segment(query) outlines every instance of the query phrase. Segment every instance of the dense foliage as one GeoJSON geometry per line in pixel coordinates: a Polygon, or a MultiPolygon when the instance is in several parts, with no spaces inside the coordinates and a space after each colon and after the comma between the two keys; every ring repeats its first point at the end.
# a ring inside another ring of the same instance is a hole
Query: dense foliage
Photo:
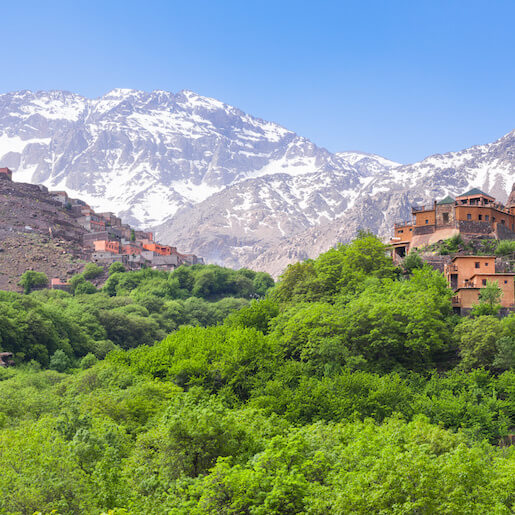
{"type": "MultiPolygon", "coordinates": [[[[100,359],[116,347],[125,349],[162,340],[167,334],[183,325],[204,326],[216,325],[230,313],[246,305],[251,299],[262,297],[274,283],[270,276],[244,269],[236,271],[212,265],[206,266],[180,267],[173,272],[162,272],[148,269],[136,272],[124,272],[118,267],[111,267],[109,279],[100,291],[88,280],[103,274],[103,269],[94,264],[88,264],[84,271],[70,279],[72,294],[55,290],[38,290],[26,295],[0,291],[0,349],[13,352],[18,363],[34,360],[44,367],[49,367],[53,354],[60,351],[67,356],[69,365],[78,364],[78,360],[90,352],[100,359]]],[[[28,271],[21,279],[27,293],[34,287],[48,284],[36,272],[28,271]]]]}
{"type": "Polygon", "coordinates": [[[509,435],[515,424],[515,318],[480,314],[463,320],[452,313],[450,293],[442,276],[416,260],[400,269],[394,268],[381,242],[365,233],[352,243],[329,251],[317,259],[290,266],[274,289],[268,276],[247,271],[233,272],[215,267],[194,267],[167,274],[145,271],[135,274],[113,269],[102,293],[67,295],[39,291],[25,296],[4,293],[0,301],[0,335],[8,334],[17,311],[26,312],[38,334],[57,334],[56,340],[27,341],[28,331],[19,340],[27,359],[48,351],[45,359],[0,371],[0,466],[0,513],[55,513],[184,514],[511,513],[515,507],[515,459],[509,435]],[[202,320],[214,306],[221,312],[202,320]],[[57,316],[68,314],[68,326],[57,316]],[[40,370],[47,360],[53,370],[40,370]],[[161,343],[152,343],[165,331],[161,343]],[[95,354],[95,344],[104,350],[95,354]]]}

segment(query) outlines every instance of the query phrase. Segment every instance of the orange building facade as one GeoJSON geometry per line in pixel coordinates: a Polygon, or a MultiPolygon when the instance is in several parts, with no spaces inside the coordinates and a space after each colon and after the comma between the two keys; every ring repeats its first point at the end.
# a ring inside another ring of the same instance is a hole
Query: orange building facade
{"type": "Polygon", "coordinates": [[[10,180],[12,180],[12,172],[9,168],[5,167],[1,167],[3,168],[0,168],[0,178],[4,178],[10,180]]]}
{"type": "Polygon", "coordinates": [[[167,256],[172,254],[172,247],[155,243],[144,243],[142,247],[146,250],[152,251],[160,255],[167,256]]]}
{"type": "Polygon", "coordinates": [[[116,254],[120,254],[120,244],[118,241],[98,240],[94,242],[94,247],[96,252],[107,252],[116,254]]]}
{"type": "Polygon", "coordinates": [[[455,292],[452,302],[455,309],[460,312],[469,310],[475,305],[479,304],[479,298],[482,288],[486,287],[488,283],[496,283],[502,291],[500,302],[502,308],[509,310],[513,310],[515,306],[515,274],[502,272],[496,274],[495,265],[495,256],[457,256],[452,259],[451,264],[444,266],[444,273],[450,286],[455,292]]]}
{"type": "Polygon", "coordinates": [[[410,250],[423,247],[459,234],[472,237],[477,236],[489,237],[499,239],[515,239],[515,184],[507,206],[502,205],[491,196],[475,188],[458,196],[454,199],[449,196],[428,206],[413,206],[412,211],[412,221],[394,224],[394,235],[390,242],[394,261],[398,263],[410,250]]]}

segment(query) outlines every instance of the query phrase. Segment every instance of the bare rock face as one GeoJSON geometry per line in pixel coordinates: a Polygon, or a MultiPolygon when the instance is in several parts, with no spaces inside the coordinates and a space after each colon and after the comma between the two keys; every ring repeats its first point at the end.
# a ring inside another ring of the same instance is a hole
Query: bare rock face
{"type": "Polygon", "coordinates": [[[515,130],[495,142],[456,152],[431,156],[418,163],[401,165],[376,155],[354,152],[331,153],[306,139],[274,123],[255,118],[222,102],[186,91],[175,94],[163,91],[150,92],[116,89],[97,99],[89,99],[64,91],[35,92],[23,91],[0,95],[0,165],[14,169],[14,180],[43,184],[52,189],[63,189],[87,202],[96,210],[113,211],[133,225],[156,228],[159,239],[203,256],[207,261],[235,267],[247,266],[279,273],[288,263],[314,256],[337,243],[348,241],[361,229],[368,229],[384,237],[388,237],[393,222],[410,218],[411,205],[462,192],[476,186],[504,202],[515,179],[515,130]]]}
{"type": "Polygon", "coordinates": [[[512,187],[512,190],[508,199],[507,205],[510,206],[515,206],[515,182],[512,187]]]}

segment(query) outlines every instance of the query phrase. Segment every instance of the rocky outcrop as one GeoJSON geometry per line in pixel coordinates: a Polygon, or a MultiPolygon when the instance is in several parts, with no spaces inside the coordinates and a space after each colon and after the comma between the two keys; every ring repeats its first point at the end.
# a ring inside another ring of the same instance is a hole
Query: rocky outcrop
{"type": "Polygon", "coordinates": [[[83,267],[85,254],[82,245],[82,235],[86,232],[67,211],[46,192],[35,185],[0,180],[0,290],[19,290],[17,284],[20,277],[26,270],[35,270],[46,273],[49,278],[56,277],[65,278],[81,271],[83,267]]]}

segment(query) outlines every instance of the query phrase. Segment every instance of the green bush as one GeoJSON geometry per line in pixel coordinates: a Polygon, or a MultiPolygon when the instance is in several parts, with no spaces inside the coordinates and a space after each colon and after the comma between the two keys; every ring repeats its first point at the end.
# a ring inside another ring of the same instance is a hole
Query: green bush
{"type": "Polygon", "coordinates": [[[25,294],[29,294],[32,289],[41,287],[45,287],[49,285],[48,277],[43,273],[30,270],[23,273],[18,284],[22,287],[25,294]]]}
{"type": "Polygon", "coordinates": [[[499,256],[504,256],[511,255],[515,253],[515,240],[503,240],[498,242],[498,244],[495,250],[495,254],[499,256]]]}
{"type": "Polygon", "coordinates": [[[89,280],[97,278],[103,274],[104,273],[104,269],[100,266],[99,266],[94,263],[87,263],[82,273],[84,279],[89,280]]]}

